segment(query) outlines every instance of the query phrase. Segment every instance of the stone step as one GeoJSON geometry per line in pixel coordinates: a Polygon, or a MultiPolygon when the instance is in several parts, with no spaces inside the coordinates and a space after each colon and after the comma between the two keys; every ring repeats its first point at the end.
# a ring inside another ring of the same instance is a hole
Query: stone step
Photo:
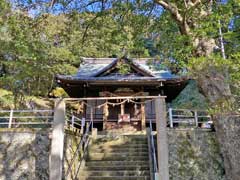
{"type": "Polygon", "coordinates": [[[107,156],[109,155],[104,156],[104,154],[102,155],[94,156],[90,156],[86,159],[89,160],[101,160],[116,161],[122,161],[120,160],[125,161],[133,160],[140,161],[147,161],[149,157],[147,156],[149,155],[140,156],[136,155],[132,155],[130,156],[127,154],[122,154],[111,156],[107,156]]]}
{"type": "Polygon", "coordinates": [[[124,171],[118,170],[120,171],[111,171],[107,170],[106,172],[106,170],[98,171],[93,171],[87,170],[89,171],[80,171],[79,175],[80,174],[82,176],[149,176],[149,170],[145,171],[129,171],[131,170],[124,171]]]}
{"type": "Polygon", "coordinates": [[[149,165],[148,164],[144,165],[137,166],[137,165],[132,166],[126,165],[122,166],[118,165],[112,166],[87,166],[82,170],[87,171],[89,170],[94,171],[140,171],[149,170],[149,165]]]}
{"type": "Polygon", "coordinates": [[[106,158],[107,156],[107,158],[110,157],[116,157],[114,156],[125,158],[133,156],[144,156],[148,157],[148,152],[133,152],[129,151],[131,152],[89,152],[88,155],[89,158],[96,157],[106,158]]]}
{"type": "Polygon", "coordinates": [[[111,136],[103,136],[94,141],[92,145],[88,150],[88,154],[85,165],[86,166],[81,168],[79,180],[150,180],[149,160],[147,139],[145,135],[120,135],[115,135],[111,136]]]}
{"type": "Polygon", "coordinates": [[[149,143],[146,141],[107,141],[109,142],[101,141],[97,141],[93,143],[96,145],[125,145],[132,144],[134,145],[145,144],[145,145],[149,143]]]}
{"type": "Polygon", "coordinates": [[[95,140],[98,141],[107,141],[105,140],[109,141],[116,140],[131,141],[147,141],[147,137],[145,136],[126,136],[128,135],[121,136],[115,135],[117,136],[109,136],[109,137],[107,136],[99,137],[95,140]]]}
{"type": "Polygon", "coordinates": [[[137,135],[125,135],[121,136],[122,139],[131,140],[142,140],[147,141],[147,136],[145,135],[141,136],[137,135]]]}
{"type": "Polygon", "coordinates": [[[115,152],[113,153],[117,152],[115,153],[120,152],[118,153],[123,152],[144,152],[148,153],[148,149],[147,147],[133,148],[124,148],[118,147],[120,148],[113,148],[105,147],[103,148],[90,148],[89,151],[90,153],[95,152],[109,152],[107,153],[115,152]]]}
{"type": "Polygon", "coordinates": [[[110,149],[118,148],[116,149],[123,148],[127,149],[131,148],[135,148],[133,149],[138,148],[148,148],[148,144],[120,144],[122,145],[116,144],[112,145],[106,144],[99,144],[97,145],[93,145],[89,148],[92,149],[99,149],[103,148],[101,149],[108,148],[112,148],[110,149]]]}
{"type": "Polygon", "coordinates": [[[90,167],[91,166],[102,166],[100,167],[109,166],[132,166],[137,165],[135,166],[139,166],[143,165],[141,166],[148,165],[149,163],[148,159],[147,161],[102,161],[96,160],[98,161],[88,161],[86,162],[86,166],[90,167]]]}
{"type": "Polygon", "coordinates": [[[150,180],[149,176],[101,176],[103,177],[95,176],[81,176],[77,179],[80,180],[150,180]]]}

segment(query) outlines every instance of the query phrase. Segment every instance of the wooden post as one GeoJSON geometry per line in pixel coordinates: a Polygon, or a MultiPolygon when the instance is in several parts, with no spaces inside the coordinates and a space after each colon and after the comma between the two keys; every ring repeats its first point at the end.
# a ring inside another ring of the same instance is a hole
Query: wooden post
{"type": "Polygon", "coordinates": [[[108,114],[109,113],[108,110],[107,100],[106,103],[103,108],[103,130],[106,130],[107,128],[107,124],[108,114]]]}
{"type": "Polygon", "coordinates": [[[93,128],[92,131],[92,137],[94,140],[97,139],[97,128],[93,128]]]}
{"type": "Polygon", "coordinates": [[[196,126],[198,129],[198,115],[196,109],[194,112],[194,117],[196,126]]]}
{"type": "Polygon", "coordinates": [[[170,124],[170,128],[173,128],[173,117],[172,108],[169,108],[169,118],[170,124]]]}
{"type": "Polygon", "coordinates": [[[8,128],[11,128],[13,116],[13,110],[11,108],[10,112],[9,121],[8,128]]]}
{"type": "Polygon", "coordinates": [[[169,180],[169,174],[168,155],[168,145],[166,125],[167,125],[166,114],[166,108],[165,99],[164,99],[160,97],[158,98],[156,98],[155,103],[156,123],[157,135],[157,145],[158,161],[159,179],[160,180],[169,180]]]}
{"type": "Polygon", "coordinates": [[[50,180],[62,180],[63,157],[64,139],[64,133],[65,113],[65,103],[63,99],[58,99],[55,101],[54,118],[52,136],[51,146],[50,159],[50,180]]]}
{"type": "Polygon", "coordinates": [[[125,108],[124,110],[125,106],[123,102],[121,105],[121,115],[124,115],[125,113],[125,108]]]}
{"type": "Polygon", "coordinates": [[[146,129],[146,122],[145,109],[145,103],[146,102],[142,101],[141,108],[141,123],[142,131],[145,131],[146,129]]]}

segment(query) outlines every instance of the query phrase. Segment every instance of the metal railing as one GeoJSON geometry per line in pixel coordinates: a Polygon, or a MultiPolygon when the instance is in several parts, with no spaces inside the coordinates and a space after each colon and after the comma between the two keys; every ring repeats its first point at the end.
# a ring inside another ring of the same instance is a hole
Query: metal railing
{"type": "Polygon", "coordinates": [[[90,119],[92,120],[88,121],[83,117],[84,118],[80,118],[71,113],[67,113],[66,118],[65,116],[66,124],[66,128],[71,129],[80,133],[83,134],[84,129],[86,125],[86,123],[89,123],[90,122],[91,126],[88,128],[91,128],[92,131],[93,125],[93,118],[90,119]]]}
{"type": "Polygon", "coordinates": [[[152,122],[150,119],[150,135],[149,133],[150,139],[149,138],[150,144],[150,156],[152,157],[150,157],[152,161],[152,165],[151,163],[153,173],[151,173],[152,175],[151,179],[154,180],[155,180],[155,176],[158,172],[158,167],[156,153],[155,145],[154,141],[153,130],[152,126],[152,122]]]}
{"type": "Polygon", "coordinates": [[[70,175],[74,177],[71,179],[76,179],[79,173],[80,168],[85,155],[90,141],[90,137],[89,135],[91,124],[92,122],[88,123],[87,123],[85,132],[80,140],[74,153],[70,161],[69,165],[65,174],[65,179],[68,179],[68,175],[69,177],[70,175]],[[74,162],[76,159],[80,159],[79,160],[76,167],[78,168],[74,169],[73,170],[74,162]]]}
{"type": "Polygon", "coordinates": [[[0,127],[3,128],[9,128],[30,127],[34,127],[38,128],[39,127],[52,125],[53,119],[53,115],[54,111],[50,109],[38,110],[15,110],[11,109],[13,110],[0,110],[0,127]]]}
{"type": "Polygon", "coordinates": [[[176,125],[182,124],[189,125],[197,127],[207,128],[211,128],[212,122],[211,116],[209,115],[207,111],[201,110],[180,109],[175,109],[169,108],[168,110],[169,124],[170,128],[173,128],[175,124],[176,125]]]}
{"type": "Polygon", "coordinates": [[[85,119],[83,118],[81,119],[72,114],[68,113],[67,114],[65,117],[65,128],[75,132],[83,134],[83,132],[85,125],[85,119]]]}

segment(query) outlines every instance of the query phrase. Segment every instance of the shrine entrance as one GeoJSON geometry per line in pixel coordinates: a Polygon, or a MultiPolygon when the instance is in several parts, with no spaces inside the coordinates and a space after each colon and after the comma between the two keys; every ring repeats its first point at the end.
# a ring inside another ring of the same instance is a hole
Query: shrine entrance
{"type": "Polygon", "coordinates": [[[141,91],[136,93],[132,89],[128,88],[118,88],[118,89],[113,92],[115,93],[112,93],[108,91],[100,92],[100,96],[103,97],[118,97],[119,99],[107,100],[107,105],[103,110],[107,112],[102,114],[107,114],[107,116],[104,116],[103,119],[104,120],[103,127],[104,130],[123,129],[134,131],[144,130],[146,126],[145,113],[145,102],[140,99],[134,99],[134,97],[148,95],[148,93],[141,92],[141,91]],[[122,100],[121,97],[130,97],[132,98],[122,100]]]}
{"type": "Polygon", "coordinates": [[[146,110],[149,110],[151,108],[148,104],[154,103],[154,99],[156,96],[120,96],[116,97],[107,97],[85,98],[69,98],[74,100],[74,102],[71,106],[71,114],[80,120],[84,119],[85,122],[92,122],[93,128],[97,128],[99,131],[104,130],[124,129],[128,131],[138,131],[145,130],[147,122],[146,119],[146,110]]]}
{"type": "Polygon", "coordinates": [[[128,101],[116,102],[116,99],[115,102],[111,101],[109,101],[111,105],[109,105],[109,110],[108,108],[109,114],[107,118],[106,125],[105,129],[108,130],[117,129],[126,128],[133,131],[135,130],[138,131],[142,129],[141,124],[141,106],[137,100],[136,103],[128,101]]]}

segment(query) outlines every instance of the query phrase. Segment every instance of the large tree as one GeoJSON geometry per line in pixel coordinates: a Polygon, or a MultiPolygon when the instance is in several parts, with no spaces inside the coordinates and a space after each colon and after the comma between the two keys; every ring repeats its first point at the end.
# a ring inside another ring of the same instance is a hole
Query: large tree
{"type": "MultiPolygon", "coordinates": [[[[25,17],[25,27],[20,21],[19,16],[16,18],[9,18],[10,37],[15,37],[6,41],[4,45],[11,43],[15,46],[6,49],[1,57],[6,59],[5,53],[10,54],[17,55],[15,61],[25,60],[23,65],[36,61],[39,68],[43,58],[48,63],[57,59],[56,63],[67,63],[68,55],[73,59],[81,55],[90,56],[109,56],[111,51],[114,55],[119,55],[125,51],[131,52],[131,55],[144,55],[147,48],[151,55],[158,55],[161,60],[168,59],[170,63],[174,63],[183,67],[195,77],[202,92],[207,98],[212,107],[218,107],[222,110],[228,112],[230,108],[229,104],[233,103],[231,90],[239,88],[239,85],[230,89],[230,83],[233,78],[236,85],[239,81],[239,67],[239,10],[240,4],[239,0],[226,0],[218,2],[214,0],[134,0],[85,0],[81,1],[77,0],[34,0],[30,1],[22,0],[13,0],[14,6],[29,14],[35,18],[25,17]],[[34,27],[41,27],[41,32],[33,32],[26,25],[33,22],[43,15],[40,12],[48,13],[48,20],[41,23],[36,23],[34,27]],[[221,58],[221,43],[219,43],[219,27],[224,32],[224,43],[226,47],[227,59],[221,58]],[[46,58],[49,54],[52,59],[46,58]],[[44,52],[40,54],[45,56],[39,56],[39,52],[44,52]],[[31,55],[38,55],[35,58],[31,55]],[[43,39],[48,41],[43,43],[43,39]],[[24,28],[25,31],[20,31],[24,28]]],[[[230,151],[237,147],[233,146],[223,154],[226,163],[226,167],[233,167],[226,169],[228,177],[235,180],[239,179],[237,168],[231,161],[232,157],[230,151]]],[[[217,128],[217,133],[225,134],[229,133],[217,128]]],[[[0,18],[0,24],[2,20],[8,13],[3,13],[0,18]]],[[[218,141],[223,144],[227,135],[218,141]]],[[[221,122],[219,118],[215,122],[221,122]]],[[[32,65],[26,67],[32,68],[32,65]]]]}
{"type": "MultiPolygon", "coordinates": [[[[189,44],[183,44],[183,46],[192,46],[192,56],[196,58],[200,57],[204,57],[206,58],[210,57],[219,46],[217,42],[216,35],[218,20],[214,13],[214,8],[217,9],[218,4],[209,0],[195,0],[173,1],[169,1],[155,0],[155,2],[163,7],[170,13],[172,18],[176,23],[182,36],[188,37],[190,41],[186,42],[189,44]],[[211,33],[212,27],[215,25],[216,30],[211,33]],[[211,23],[210,21],[216,21],[211,23]]],[[[231,92],[230,87],[228,81],[228,74],[220,71],[215,67],[212,62],[209,62],[209,66],[211,63],[213,66],[203,67],[203,72],[198,74],[197,78],[199,86],[203,93],[208,99],[210,103],[214,103],[214,104],[223,100],[227,100],[231,99],[231,92]]],[[[211,61],[211,58],[208,59],[211,61]]]]}
{"type": "Polygon", "coordinates": [[[239,48],[238,40],[234,37],[238,36],[236,31],[239,31],[237,22],[239,17],[238,14],[240,7],[240,3],[238,0],[219,2],[208,0],[190,0],[178,1],[172,0],[168,1],[164,0],[155,0],[155,2],[166,9],[177,26],[182,37],[186,37],[187,41],[182,45],[186,47],[191,46],[190,50],[191,54],[186,60],[189,68],[192,73],[196,78],[200,88],[209,101],[212,107],[228,114],[228,115],[214,115],[218,139],[221,145],[221,149],[223,154],[226,173],[226,179],[236,180],[240,178],[239,166],[236,164],[239,162],[240,154],[235,150],[239,148],[239,143],[236,138],[233,142],[232,138],[240,136],[240,126],[236,123],[236,118],[229,117],[230,108],[234,101],[230,86],[231,80],[235,79],[239,85],[239,55],[231,55],[239,48]],[[216,56],[221,52],[219,49],[223,50],[223,43],[231,47],[231,53],[227,54],[227,59],[216,56]],[[225,32],[229,32],[229,28],[234,29],[231,34],[230,38],[224,42],[221,36],[222,31],[225,27],[225,32]],[[237,71],[231,72],[233,66],[237,71]],[[221,41],[219,43],[219,37],[221,41]]]}

